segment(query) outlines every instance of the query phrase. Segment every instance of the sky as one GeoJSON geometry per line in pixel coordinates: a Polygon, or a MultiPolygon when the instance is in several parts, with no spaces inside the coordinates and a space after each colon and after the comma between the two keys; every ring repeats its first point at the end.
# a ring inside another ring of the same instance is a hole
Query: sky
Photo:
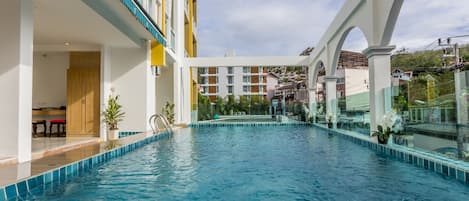
{"type": "MultiPolygon", "coordinates": [[[[314,46],[318,42],[341,7],[345,0],[198,0],[198,40],[199,56],[223,56],[227,49],[234,50],[237,56],[288,56],[297,55],[307,47],[314,46]]],[[[397,49],[406,48],[412,51],[432,48],[436,47],[435,41],[439,38],[444,38],[452,36],[469,34],[469,0],[405,0],[394,31],[391,45],[396,45],[397,49]]],[[[343,49],[355,51],[362,51],[367,45],[365,38],[358,29],[354,29],[349,34],[344,44],[343,49]]],[[[469,37],[460,39],[462,44],[469,42],[469,37]]]]}

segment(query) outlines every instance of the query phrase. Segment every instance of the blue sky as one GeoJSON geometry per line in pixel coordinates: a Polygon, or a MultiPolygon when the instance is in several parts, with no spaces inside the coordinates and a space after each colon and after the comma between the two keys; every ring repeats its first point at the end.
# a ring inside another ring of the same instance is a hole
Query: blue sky
{"type": "MultiPolygon", "coordinates": [[[[198,39],[199,56],[223,56],[227,49],[233,49],[238,56],[268,56],[297,55],[305,48],[316,44],[335,16],[345,0],[203,0],[199,0],[198,5],[198,39]]],[[[396,45],[398,49],[404,47],[413,50],[421,49],[438,38],[456,35],[469,34],[469,0],[405,0],[396,26],[391,44],[396,45]]],[[[359,30],[353,30],[348,37],[344,45],[344,49],[360,51],[366,47],[366,42],[359,30]]]]}

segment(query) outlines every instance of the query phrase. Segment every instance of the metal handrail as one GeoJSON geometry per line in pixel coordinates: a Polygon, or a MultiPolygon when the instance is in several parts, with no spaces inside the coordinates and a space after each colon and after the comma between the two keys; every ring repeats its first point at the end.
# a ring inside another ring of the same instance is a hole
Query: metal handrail
{"type": "Polygon", "coordinates": [[[160,129],[158,124],[158,120],[160,120],[164,127],[167,131],[172,132],[172,130],[169,122],[165,116],[161,114],[154,114],[149,118],[149,122],[153,132],[155,135],[160,129]]]}

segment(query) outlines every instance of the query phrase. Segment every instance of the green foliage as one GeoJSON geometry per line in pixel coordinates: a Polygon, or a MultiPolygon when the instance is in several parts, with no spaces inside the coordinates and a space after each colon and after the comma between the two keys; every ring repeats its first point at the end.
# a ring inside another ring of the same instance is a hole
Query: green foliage
{"type": "Polygon", "coordinates": [[[122,121],[126,113],[122,111],[122,105],[119,104],[118,101],[119,96],[110,96],[108,102],[106,110],[103,112],[104,120],[110,130],[114,130],[118,129],[117,124],[122,121]]]}
{"type": "Polygon", "coordinates": [[[201,121],[208,120],[212,119],[215,114],[222,115],[232,115],[235,113],[242,112],[249,115],[268,115],[270,110],[270,102],[264,99],[263,95],[244,96],[240,96],[238,101],[236,101],[235,96],[231,95],[227,96],[226,99],[219,97],[212,103],[208,97],[203,95],[199,94],[198,113],[198,119],[201,121]]]}
{"type": "Polygon", "coordinates": [[[377,136],[379,144],[387,144],[388,142],[388,140],[391,134],[391,128],[388,127],[384,130],[382,125],[378,125],[377,127],[377,131],[374,131],[372,134],[372,136],[377,136]]]}
{"type": "Polygon", "coordinates": [[[207,96],[203,96],[203,95],[199,93],[198,98],[198,119],[202,121],[204,120],[208,120],[212,119],[213,116],[211,110],[211,105],[210,100],[207,96]]]}
{"type": "Polygon", "coordinates": [[[165,117],[166,115],[166,117],[170,124],[173,124],[175,120],[175,116],[174,109],[175,104],[174,103],[166,102],[162,109],[162,112],[165,117]]]}

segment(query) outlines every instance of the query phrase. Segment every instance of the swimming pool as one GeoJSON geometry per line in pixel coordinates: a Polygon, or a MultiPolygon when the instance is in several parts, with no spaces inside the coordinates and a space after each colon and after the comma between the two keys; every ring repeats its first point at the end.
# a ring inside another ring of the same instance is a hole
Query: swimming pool
{"type": "Polygon", "coordinates": [[[277,127],[232,127],[190,128],[179,130],[170,138],[160,140],[91,170],[79,177],[75,177],[59,185],[49,185],[42,189],[34,190],[29,198],[37,200],[218,200],[466,200],[469,196],[469,188],[456,181],[380,155],[373,151],[320,129],[306,126],[290,127],[277,127]]]}

